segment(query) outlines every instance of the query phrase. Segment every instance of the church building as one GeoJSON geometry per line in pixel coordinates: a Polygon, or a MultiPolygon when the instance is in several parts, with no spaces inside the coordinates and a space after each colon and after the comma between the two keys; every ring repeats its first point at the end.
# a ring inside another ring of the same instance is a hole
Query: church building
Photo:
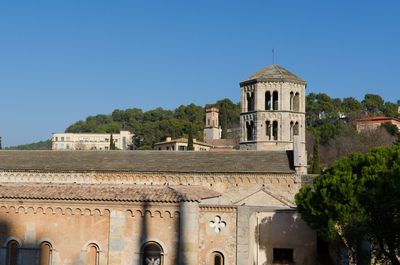
{"type": "MultiPolygon", "coordinates": [[[[315,264],[316,254],[316,233],[308,227],[296,210],[294,196],[306,181],[305,122],[305,82],[279,65],[270,65],[240,83],[242,112],[240,119],[242,132],[239,151],[214,152],[98,151],[0,151],[0,264],[13,265],[221,265],[315,264]]],[[[220,133],[210,121],[210,135],[220,133]]]]}

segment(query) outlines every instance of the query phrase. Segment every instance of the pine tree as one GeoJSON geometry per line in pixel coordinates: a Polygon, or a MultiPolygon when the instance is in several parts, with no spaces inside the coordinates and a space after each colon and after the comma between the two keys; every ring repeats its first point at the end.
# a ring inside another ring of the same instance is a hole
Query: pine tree
{"type": "Polygon", "coordinates": [[[193,140],[192,125],[190,122],[189,126],[188,139],[188,143],[187,150],[189,151],[193,151],[194,149],[193,140]]]}
{"type": "Polygon", "coordinates": [[[315,174],[320,174],[321,172],[320,163],[319,146],[319,137],[317,136],[315,140],[315,143],[313,149],[313,156],[312,173],[315,174]]]}
{"type": "Polygon", "coordinates": [[[221,138],[223,139],[227,139],[227,130],[228,124],[227,126],[228,122],[227,115],[226,111],[223,111],[221,117],[222,115],[221,126],[221,138]]]}

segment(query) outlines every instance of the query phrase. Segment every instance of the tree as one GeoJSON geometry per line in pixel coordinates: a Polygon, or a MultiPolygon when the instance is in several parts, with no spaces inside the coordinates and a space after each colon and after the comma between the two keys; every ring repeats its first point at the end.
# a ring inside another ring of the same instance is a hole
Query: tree
{"type": "Polygon", "coordinates": [[[371,116],[378,115],[382,113],[384,109],[384,101],[381,96],[373,94],[366,94],[362,103],[364,107],[369,113],[371,116]]]}
{"type": "Polygon", "coordinates": [[[110,150],[116,150],[115,142],[113,138],[113,134],[111,132],[110,136],[109,147],[110,150]]]}
{"type": "Polygon", "coordinates": [[[315,139],[315,143],[313,149],[313,155],[312,172],[314,174],[320,174],[321,172],[320,160],[319,149],[319,139],[318,135],[315,139]]]}
{"type": "Polygon", "coordinates": [[[226,111],[224,111],[223,113],[222,111],[221,127],[221,138],[223,139],[227,139],[228,120],[226,111]]]}
{"type": "Polygon", "coordinates": [[[347,246],[359,265],[365,257],[363,245],[366,241],[370,243],[376,259],[380,259],[391,262],[391,264],[399,265],[400,243],[400,195],[400,149],[400,145],[394,145],[389,148],[378,148],[366,154],[353,154],[338,161],[330,168],[315,179],[312,186],[303,187],[296,196],[296,202],[304,220],[324,238],[330,241],[341,241],[347,246]]]}
{"type": "Polygon", "coordinates": [[[188,140],[188,144],[187,149],[188,151],[192,151],[194,150],[193,139],[192,126],[190,122],[189,127],[188,140]]]}

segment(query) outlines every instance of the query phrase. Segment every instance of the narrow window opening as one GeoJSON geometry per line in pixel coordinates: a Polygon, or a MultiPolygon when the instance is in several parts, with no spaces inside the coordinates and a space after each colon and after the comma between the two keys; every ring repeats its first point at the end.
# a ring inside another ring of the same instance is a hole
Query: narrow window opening
{"type": "Polygon", "coordinates": [[[293,104],[293,110],[299,112],[300,110],[300,97],[299,93],[296,93],[294,97],[293,104]]]}
{"type": "Polygon", "coordinates": [[[295,136],[299,135],[299,124],[297,121],[294,126],[294,131],[293,129],[294,135],[297,135],[295,136]]]}
{"type": "Polygon", "coordinates": [[[90,244],[89,246],[88,244],[86,255],[86,265],[99,265],[99,250],[98,246],[94,244],[90,244]]]}
{"type": "Polygon", "coordinates": [[[7,246],[6,265],[17,265],[18,255],[19,249],[19,245],[17,241],[16,240],[12,240],[8,242],[7,246]]]}
{"type": "Polygon", "coordinates": [[[214,265],[224,265],[224,257],[222,253],[218,252],[213,252],[211,256],[211,264],[214,265]]]}
{"type": "Polygon", "coordinates": [[[266,121],[266,132],[267,140],[270,140],[268,141],[272,140],[272,128],[271,123],[270,121],[266,121]]]}
{"type": "Polygon", "coordinates": [[[251,93],[247,93],[247,111],[253,111],[254,109],[254,94],[252,91],[251,93]]]}
{"type": "Polygon", "coordinates": [[[42,242],[40,245],[40,255],[39,259],[40,261],[40,265],[49,265],[51,264],[52,256],[52,245],[48,242],[42,242]]]}
{"type": "Polygon", "coordinates": [[[265,94],[265,110],[271,110],[272,104],[270,103],[272,103],[271,99],[271,95],[270,91],[267,91],[265,94]]]}
{"type": "Polygon", "coordinates": [[[290,122],[290,141],[293,141],[294,125],[294,122],[292,122],[294,121],[290,122]]]}
{"type": "Polygon", "coordinates": [[[278,140],[278,123],[279,122],[275,121],[273,123],[273,140],[278,140]]]}
{"type": "Polygon", "coordinates": [[[254,133],[255,135],[254,128],[254,122],[252,121],[246,123],[247,140],[248,141],[253,141],[254,139],[254,133]]]}
{"type": "Polygon", "coordinates": [[[275,91],[273,93],[273,110],[278,110],[278,93],[279,92],[275,91]]]}

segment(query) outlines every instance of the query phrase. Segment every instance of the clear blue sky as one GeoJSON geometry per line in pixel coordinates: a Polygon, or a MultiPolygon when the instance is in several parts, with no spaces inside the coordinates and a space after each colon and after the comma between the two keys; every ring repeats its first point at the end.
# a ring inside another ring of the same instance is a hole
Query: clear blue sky
{"type": "Polygon", "coordinates": [[[385,100],[396,101],[400,98],[399,74],[400,52],[400,1],[277,1],[215,1],[126,1],[30,0],[24,1],[11,0],[0,2],[0,135],[5,146],[28,143],[51,138],[52,132],[65,130],[68,125],[89,115],[110,113],[117,108],[121,109],[137,107],[147,110],[160,106],[164,108],[172,109],[182,104],[194,103],[202,105],[227,97],[239,102],[239,82],[264,66],[271,64],[271,49],[277,49],[277,63],[308,81],[308,92],[324,92],[333,97],[344,97],[353,96],[359,99],[366,93],[376,93],[382,95],[385,100]]]}

